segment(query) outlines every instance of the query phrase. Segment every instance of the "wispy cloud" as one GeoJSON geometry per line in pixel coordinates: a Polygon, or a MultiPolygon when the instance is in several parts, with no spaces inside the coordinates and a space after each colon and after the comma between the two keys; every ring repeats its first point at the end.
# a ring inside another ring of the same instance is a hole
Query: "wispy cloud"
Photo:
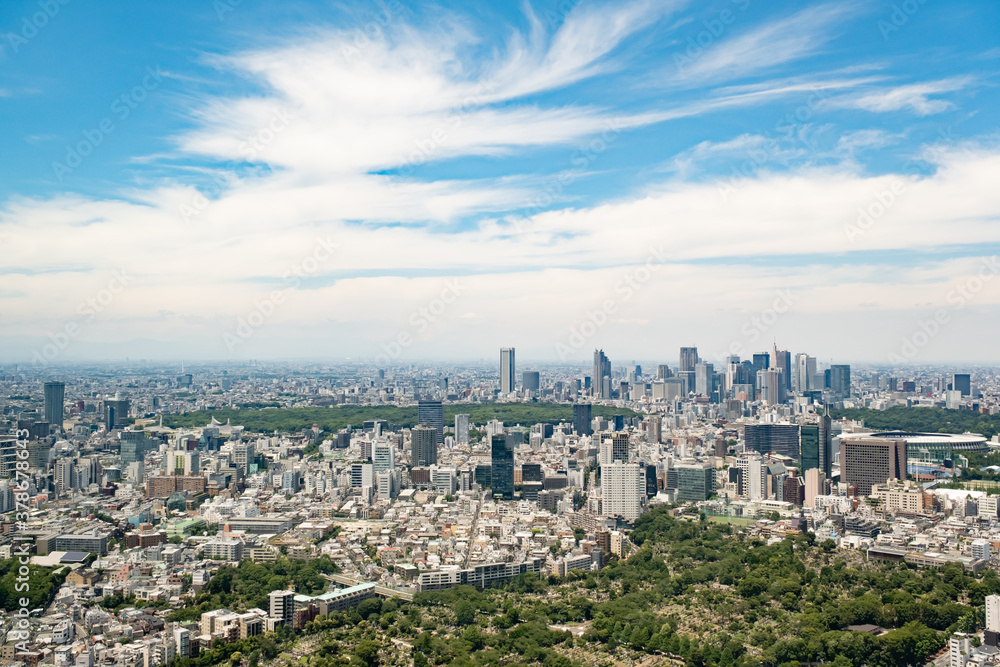
{"type": "Polygon", "coordinates": [[[880,88],[836,97],[825,101],[824,106],[833,109],[859,109],[876,113],[880,113],[907,110],[919,116],[927,116],[943,112],[954,108],[954,104],[950,101],[933,97],[967,88],[975,81],[970,76],[960,76],[935,81],[880,88]]]}

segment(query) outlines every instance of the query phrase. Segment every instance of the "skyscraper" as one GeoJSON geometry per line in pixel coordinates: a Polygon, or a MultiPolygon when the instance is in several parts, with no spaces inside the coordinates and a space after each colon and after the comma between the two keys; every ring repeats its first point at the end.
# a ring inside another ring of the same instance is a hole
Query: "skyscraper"
{"type": "Polygon", "coordinates": [[[830,370],[830,389],[832,394],[837,398],[846,398],[851,396],[851,380],[850,365],[831,365],[830,370]]]}
{"type": "Polygon", "coordinates": [[[387,442],[376,442],[373,446],[373,468],[374,472],[389,471],[393,470],[395,466],[394,453],[394,448],[392,444],[387,442]]]}
{"type": "MultiPolygon", "coordinates": [[[[956,391],[960,391],[962,396],[971,396],[971,378],[970,374],[953,374],[952,388],[956,391]]],[[[56,423],[49,419],[46,412],[46,419],[51,423],[56,423]]]]}
{"type": "Polygon", "coordinates": [[[805,423],[801,425],[801,469],[804,473],[812,469],[819,469],[828,479],[831,474],[831,419],[828,415],[819,416],[815,423],[805,423]]]}
{"type": "Polygon", "coordinates": [[[469,439],[470,417],[468,414],[455,414],[455,426],[456,442],[459,444],[469,444],[469,439]]]}
{"type": "Polygon", "coordinates": [[[793,383],[792,390],[798,393],[802,393],[818,388],[813,386],[815,375],[816,377],[816,358],[803,353],[795,355],[795,372],[793,376],[793,383]]]}
{"type": "Polygon", "coordinates": [[[801,455],[800,450],[800,426],[795,424],[747,424],[744,428],[744,434],[746,449],[765,454],[773,452],[799,460],[801,455]]]}
{"type": "Polygon", "coordinates": [[[44,383],[44,418],[46,422],[61,429],[64,421],[64,402],[65,384],[60,381],[49,381],[44,383]]]}
{"type": "Polygon", "coordinates": [[[120,398],[120,396],[117,392],[114,399],[106,399],[104,402],[104,412],[106,427],[109,431],[117,427],[128,426],[128,421],[130,406],[129,400],[120,398]]]}
{"type": "Polygon", "coordinates": [[[603,350],[595,350],[594,355],[592,389],[593,387],[593,396],[597,397],[610,398],[605,392],[607,388],[604,379],[611,376],[610,362],[603,352],[603,350]]]}
{"type": "Polygon", "coordinates": [[[540,373],[537,371],[526,371],[522,373],[522,388],[526,391],[531,391],[538,392],[540,388],[540,373]]]}
{"type": "Polygon", "coordinates": [[[437,447],[438,443],[435,429],[425,425],[419,425],[411,430],[411,466],[424,466],[435,465],[437,462],[437,447]]]}
{"type": "Polygon", "coordinates": [[[698,362],[695,367],[695,393],[701,396],[711,396],[713,388],[714,365],[710,363],[698,362]]]}
{"type": "Polygon", "coordinates": [[[500,353],[500,392],[503,394],[508,394],[515,391],[515,348],[501,348],[500,353]]]}
{"type": "Polygon", "coordinates": [[[905,440],[882,438],[842,438],[840,444],[841,482],[857,484],[857,494],[864,496],[870,495],[872,486],[876,484],[885,484],[889,479],[905,480],[907,472],[907,444],[905,440]]]}
{"type": "Polygon", "coordinates": [[[602,466],[601,473],[602,513],[608,516],[620,516],[629,521],[634,521],[640,516],[642,508],[642,502],[645,496],[645,483],[644,474],[638,463],[625,463],[617,460],[611,464],[602,466]]]}
{"type": "Polygon", "coordinates": [[[436,429],[437,433],[437,444],[443,443],[443,426],[444,426],[442,401],[438,400],[422,400],[418,402],[418,424],[422,424],[436,429]]]}
{"type": "Polygon", "coordinates": [[[581,436],[586,435],[590,435],[593,433],[592,426],[592,406],[589,404],[574,404],[573,408],[574,420],[574,429],[577,434],[581,436]]]}
{"type": "Polygon", "coordinates": [[[513,500],[514,488],[514,453],[512,444],[507,435],[502,433],[493,435],[491,441],[491,484],[494,496],[498,496],[504,500],[513,500]]]}
{"type": "Polygon", "coordinates": [[[782,350],[778,350],[775,345],[772,352],[772,357],[770,361],[772,367],[778,370],[781,374],[781,383],[785,391],[791,390],[791,356],[789,351],[782,350]]]}
{"type": "Polygon", "coordinates": [[[679,366],[679,372],[691,372],[695,371],[695,367],[699,360],[697,347],[680,347],[679,366]]]}

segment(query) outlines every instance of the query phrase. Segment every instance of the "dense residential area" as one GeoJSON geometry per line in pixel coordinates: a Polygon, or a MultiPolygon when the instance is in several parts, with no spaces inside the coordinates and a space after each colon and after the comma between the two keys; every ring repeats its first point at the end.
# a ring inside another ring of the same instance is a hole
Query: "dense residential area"
{"type": "Polygon", "coordinates": [[[993,664],[1000,653],[1000,506],[1000,386],[992,373],[898,372],[817,366],[814,358],[775,349],[716,369],[692,348],[682,348],[679,365],[616,366],[598,349],[592,369],[539,365],[517,374],[513,348],[501,350],[499,365],[406,369],[308,365],[199,366],[180,373],[149,365],[66,369],[59,381],[9,366],[0,375],[6,436],[0,436],[0,598],[4,663],[35,667],[160,666],[541,664],[564,665],[854,665],[993,664]]]}

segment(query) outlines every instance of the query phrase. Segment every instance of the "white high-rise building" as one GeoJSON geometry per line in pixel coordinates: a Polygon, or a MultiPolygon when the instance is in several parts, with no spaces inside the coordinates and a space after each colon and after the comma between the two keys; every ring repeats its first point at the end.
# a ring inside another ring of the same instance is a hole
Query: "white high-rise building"
{"type": "Polygon", "coordinates": [[[501,348],[500,353],[500,390],[501,394],[509,394],[514,392],[515,388],[515,348],[501,348]]]}
{"type": "Polygon", "coordinates": [[[470,415],[466,414],[455,414],[455,431],[457,444],[469,444],[470,415]]]}
{"type": "Polygon", "coordinates": [[[985,598],[986,617],[985,619],[986,629],[995,632],[1000,632],[1000,595],[990,595],[985,598]]]}
{"type": "Polygon", "coordinates": [[[990,543],[985,539],[979,538],[981,539],[974,540],[971,544],[971,549],[972,557],[974,558],[988,561],[991,560],[991,552],[990,543]]]}
{"type": "Polygon", "coordinates": [[[372,452],[372,457],[375,474],[376,473],[386,470],[391,470],[395,467],[394,462],[394,447],[391,443],[385,442],[377,442],[373,445],[372,452]]]}
{"type": "Polygon", "coordinates": [[[760,456],[750,455],[741,457],[736,460],[736,466],[741,472],[739,495],[752,500],[766,499],[766,481],[767,467],[760,456]]]}
{"type": "Polygon", "coordinates": [[[949,667],[965,667],[971,647],[969,637],[963,633],[956,633],[949,639],[949,667]]]}
{"type": "Polygon", "coordinates": [[[816,358],[803,353],[795,355],[795,372],[792,377],[792,388],[796,393],[800,393],[823,388],[814,386],[814,382],[816,375],[816,358]]]}
{"type": "Polygon", "coordinates": [[[634,521],[639,517],[642,511],[642,502],[645,496],[645,487],[641,469],[638,463],[623,463],[619,460],[610,464],[601,466],[601,490],[603,502],[602,512],[608,516],[619,515],[629,521],[634,521]]]}

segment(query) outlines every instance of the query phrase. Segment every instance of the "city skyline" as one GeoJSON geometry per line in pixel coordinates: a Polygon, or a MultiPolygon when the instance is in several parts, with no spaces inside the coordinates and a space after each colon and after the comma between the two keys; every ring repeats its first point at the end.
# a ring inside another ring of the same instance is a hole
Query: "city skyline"
{"type": "Polygon", "coordinates": [[[348,357],[388,363],[477,358],[505,344],[517,347],[523,360],[585,361],[595,347],[616,357],[654,359],[692,339],[716,353],[764,350],[775,335],[791,350],[816,350],[819,358],[859,362],[994,362],[990,334],[1000,303],[1000,205],[994,185],[1000,172],[995,115],[998,7],[981,3],[768,3],[721,0],[699,5],[637,1],[623,3],[354,4],[336,9],[306,1],[259,8],[249,3],[177,2],[168,10],[113,1],[101,17],[72,3],[40,15],[38,2],[6,2],[0,92],[6,162],[0,167],[1,339],[3,362],[28,363],[50,343],[57,351],[45,363],[133,358],[227,360],[348,357]]]}

